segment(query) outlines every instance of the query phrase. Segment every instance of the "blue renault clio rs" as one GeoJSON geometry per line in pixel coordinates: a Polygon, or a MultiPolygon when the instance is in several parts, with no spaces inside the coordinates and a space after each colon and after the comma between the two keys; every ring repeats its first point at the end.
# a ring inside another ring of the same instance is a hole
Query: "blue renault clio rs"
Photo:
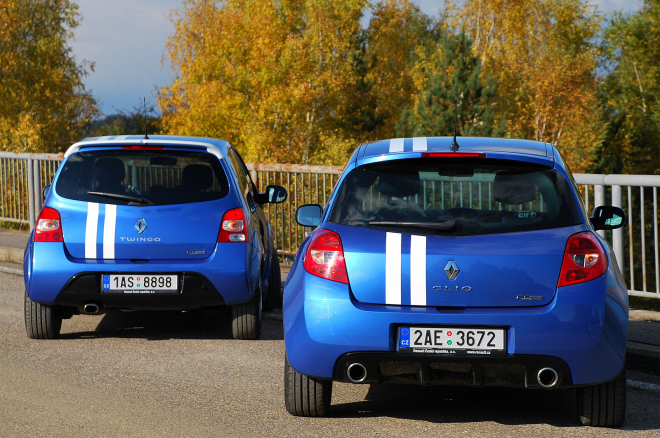
{"type": "Polygon", "coordinates": [[[556,149],[551,144],[511,139],[459,138],[458,145],[449,138],[405,138],[362,144],[352,155],[326,207],[306,204],[296,211],[298,224],[315,229],[302,244],[285,285],[283,311],[286,350],[284,395],[287,412],[300,416],[323,416],[329,413],[333,381],[361,384],[388,383],[482,387],[512,387],[545,390],[575,387],[582,424],[615,427],[624,421],[626,384],[624,364],[628,313],[627,289],[610,247],[596,231],[621,227],[626,216],[621,209],[604,205],[594,209],[591,217],[586,213],[572,175],[556,149]]]}
{"type": "Polygon", "coordinates": [[[238,339],[256,339],[260,336],[262,308],[271,309],[280,297],[280,270],[271,228],[262,210],[263,204],[284,202],[287,190],[279,186],[268,186],[263,194],[258,192],[240,155],[228,142],[213,139],[147,135],[88,138],[68,148],[51,186],[44,188],[45,202],[29,240],[24,256],[25,322],[28,336],[32,338],[57,338],[60,332],[62,320],[80,314],[97,314],[120,309],[145,310],[189,310],[204,307],[227,307],[231,314],[233,336],[238,339]]]}

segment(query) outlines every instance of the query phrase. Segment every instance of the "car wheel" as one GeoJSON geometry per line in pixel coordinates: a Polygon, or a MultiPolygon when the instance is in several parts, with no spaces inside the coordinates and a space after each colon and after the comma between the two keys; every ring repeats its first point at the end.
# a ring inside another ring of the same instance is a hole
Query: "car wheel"
{"type": "Polygon", "coordinates": [[[280,300],[281,296],[280,294],[281,286],[281,272],[277,255],[275,255],[271,262],[270,278],[269,279],[268,292],[264,300],[263,307],[263,311],[269,311],[275,308],[279,304],[281,304],[280,300]]]}
{"type": "Polygon", "coordinates": [[[31,300],[25,292],[24,307],[24,314],[26,331],[29,338],[36,339],[54,339],[59,337],[62,323],[62,316],[58,308],[53,306],[48,306],[31,300]]]}
{"type": "Polygon", "coordinates": [[[257,340],[260,336],[261,330],[262,308],[262,295],[261,291],[257,290],[253,299],[248,302],[231,306],[232,322],[232,332],[234,339],[245,340],[257,340]]]}
{"type": "Polygon", "coordinates": [[[327,416],[330,410],[332,390],[332,381],[315,378],[300,373],[295,370],[288,361],[288,357],[285,354],[284,387],[285,404],[288,412],[292,415],[306,417],[318,417],[327,416]]]}
{"type": "Polygon", "coordinates": [[[577,389],[578,407],[578,411],[581,423],[585,425],[604,427],[617,427],[621,426],[625,418],[626,404],[626,374],[624,369],[618,377],[612,381],[577,389]]]}

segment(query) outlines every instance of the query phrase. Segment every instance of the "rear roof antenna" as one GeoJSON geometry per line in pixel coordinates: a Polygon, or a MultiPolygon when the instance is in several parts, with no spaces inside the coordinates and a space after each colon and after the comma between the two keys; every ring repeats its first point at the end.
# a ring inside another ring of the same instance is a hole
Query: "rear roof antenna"
{"type": "Polygon", "coordinates": [[[456,94],[455,103],[455,117],[454,132],[454,136],[452,144],[450,145],[450,149],[453,151],[457,151],[459,148],[459,143],[458,145],[456,138],[457,122],[457,118],[458,98],[458,94],[456,94]]]}
{"type": "Polygon", "coordinates": [[[145,96],[144,99],[144,105],[145,123],[145,132],[143,140],[144,139],[149,139],[147,132],[148,122],[147,117],[146,98],[145,96]]]}

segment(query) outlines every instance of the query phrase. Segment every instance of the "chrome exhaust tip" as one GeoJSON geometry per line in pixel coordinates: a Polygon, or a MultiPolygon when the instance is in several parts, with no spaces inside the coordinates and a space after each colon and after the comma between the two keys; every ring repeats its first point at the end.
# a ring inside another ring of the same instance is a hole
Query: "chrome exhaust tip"
{"type": "Polygon", "coordinates": [[[365,366],[359,363],[353,363],[348,366],[346,373],[349,380],[353,383],[361,383],[365,381],[367,377],[367,370],[365,366]]]}
{"type": "Polygon", "coordinates": [[[101,313],[102,308],[98,305],[93,303],[88,303],[84,305],[83,305],[81,309],[81,313],[92,315],[95,315],[101,313]]]}
{"type": "Polygon", "coordinates": [[[537,381],[539,385],[545,388],[551,388],[557,385],[559,381],[559,377],[557,372],[553,368],[546,367],[538,371],[537,376],[537,381]]]}

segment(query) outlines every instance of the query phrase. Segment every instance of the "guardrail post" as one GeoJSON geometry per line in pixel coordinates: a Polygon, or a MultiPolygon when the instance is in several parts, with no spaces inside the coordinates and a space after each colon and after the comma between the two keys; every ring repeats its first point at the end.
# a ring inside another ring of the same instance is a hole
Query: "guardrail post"
{"type": "MultiPolygon", "coordinates": [[[[605,193],[605,186],[601,185],[594,185],[594,190],[595,194],[594,199],[594,207],[602,206],[606,204],[605,193]]],[[[598,233],[601,237],[605,238],[606,234],[604,230],[599,230],[598,233]]]]}
{"type": "MultiPolygon", "coordinates": [[[[619,268],[621,272],[625,272],[624,269],[624,236],[623,227],[621,227],[612,231],[612,240],[613,250],[616,257],[619,268]]],[[[622,189],[620,185],[612,185],[612,205],[623,209],[623,204],[622,189]]]]}
{"type": "Polygon", "coordinates": [[[33,160],[34,169],[33,174],[34,188],[35,216],[37,216],[41,209],[42,205],[41,203],[42,197],[41,177],[40,162],[37,158],[33,160]]]}
{"type": "Polygon", "coordinates": [[[27,157],[27,167],[28,173],[27,177],[28,189],[28,218],[30,229],[31,231],[34,227],[35,217],[35,196],[34,198],[33,160],[31,154],[27,157]]]}

